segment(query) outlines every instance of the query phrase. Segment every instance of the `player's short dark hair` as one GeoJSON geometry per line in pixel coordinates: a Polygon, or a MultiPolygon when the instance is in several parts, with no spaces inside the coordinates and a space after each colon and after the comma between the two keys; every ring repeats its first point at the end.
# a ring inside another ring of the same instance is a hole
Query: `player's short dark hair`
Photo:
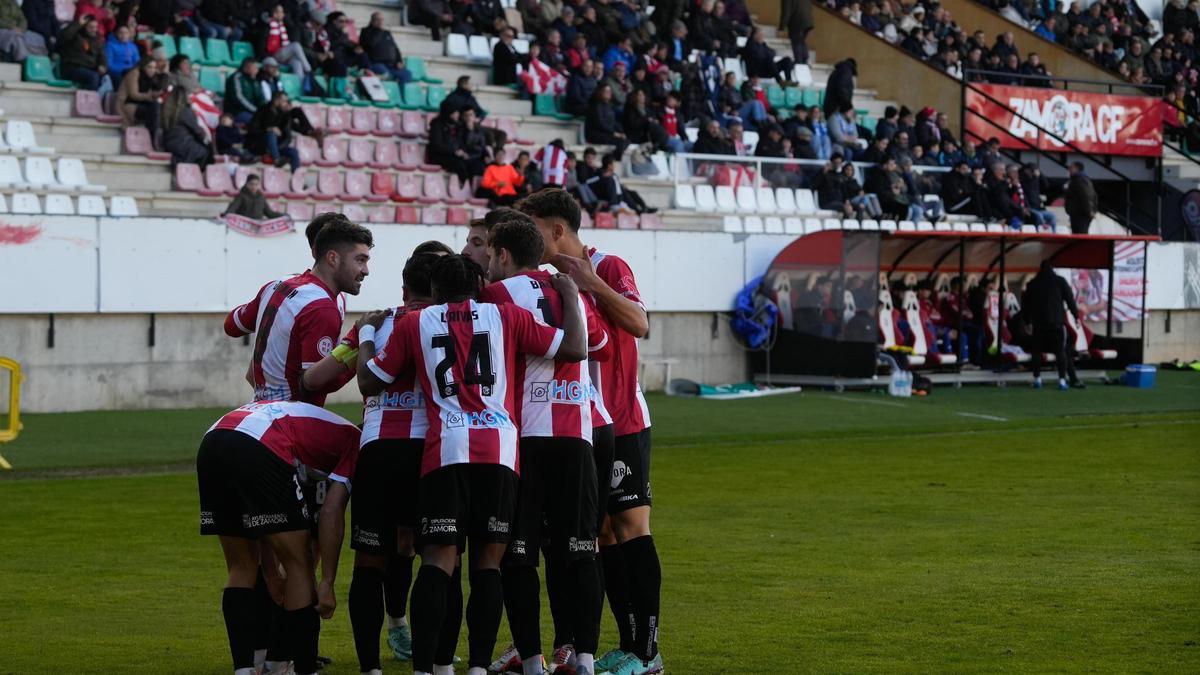
{"type": "Polygon", "coordinates": [[[437,255],[452,254],[453,250],[448,246],[442,242],[435,240],[430,240],[420,244],[414,249],[413,254],[415,256],[419,254],[433,254],[437,255]]]}
{"type": "Polygon", "coordinates": [[[402,272],[402,276],[404,288],[412,295],[428,298],[432,296],[431,281],[431,272],[434,264],[442,255],[432,252],[415,252],[406,262],[402,272]]]}
{"type": "Polygon", "coordinates": [[[324,226],[336,218],[345,218],[342,214],[335,212],[324,212],[316,215],[306,227],[305,233],[310,249],[315,247],[317,236],[324,226]]]}
{"type": "Polygon", "coordinates": [[[460,254],[452,254],[438,257],[432,264],[430,272],[431,288],[437,288],[437,300],[441,302],[460,299],[477,297],[484,283],[485,276],[483,270],[472,260],[460,254]]]}
{"type": "Polygon", "coordinates": [[[544,241],[536,226],[531,219],[523,214],[519,214],[520,217],[509,218],[496,225],[489,233],[489,245],[494,251],[507,250],[517,266],[521,268],[536,267],[541,261],[544,250],[544,241]]]}
{"type": "Polygon", "coordinates": [[[526,218],[525,214],[511,207],[499,207],[488,212],[482,220],[484,226],[489,232],[499,224],[515,217],[520,218],[526,218]]]}
{"type": "Polygon", "coordinates": [[[581,212],[578,204],[568,192],[560,188],[552,187],[546,187],[524,198],[517,203],[517,209],[522,213],[532,217],[562,220],[565,225],[574,232],[578,232],[581,224],[581,212]]]}
{"type": "Polygon", "coordinates": [[[331,250],[343,251],[346,247],[363,244],[369,248],[373,247],[373,237],[370,230],[360,225],[354,223],[342,214],[332,214],[334,215],[320,230],[316,236],[314,245],[316,258],[320,259],[326,253],[331,250]]]}

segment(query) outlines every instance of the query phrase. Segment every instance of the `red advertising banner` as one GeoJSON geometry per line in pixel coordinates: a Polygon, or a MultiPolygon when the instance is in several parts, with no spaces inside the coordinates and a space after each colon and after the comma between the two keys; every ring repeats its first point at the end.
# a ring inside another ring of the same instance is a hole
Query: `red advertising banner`
{"type": "Polygon", "coordinates": [[[1162,102],[1154,97],[1112,95],[1039,88],[986,84],[970,84],[966,91],[966,133],[984,139],[997,137],[1004,148],[1029,149],[1031,144],[1048,151],[1071,152],[1071,146],[1085,152],[1104,155],[1162,156],[1162,102]]]}

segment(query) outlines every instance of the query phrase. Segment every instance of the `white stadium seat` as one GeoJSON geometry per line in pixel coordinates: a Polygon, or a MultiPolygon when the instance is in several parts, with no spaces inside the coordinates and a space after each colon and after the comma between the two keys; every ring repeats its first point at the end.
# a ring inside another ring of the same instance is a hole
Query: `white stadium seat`
{"type": "MultiPolygon", "coordinates": [[[[513,39],[513,46],[516,52],[524,55],[529,53],[530,46],[530,42],[528,39],[518,38],[513,39]]],[[[489,43],[493,49],[494,47],[494,42],[489,43]]],[[[489,51],[489,61],[490,57],[491,51],[489,51]]]]}
{"type": "Polygon", "coordinates": [[[859,230],[860,226],[859,221],[854,219],[842,219],[841,224],[841,228],[845,230],[859,230]]]}
{"type": "Polygon", "coordinates": [[[825,218],[823,222],[823,229],[828,230],[840,230],[842,227],[842,221],[837,218],[825,218]]]}
{"type": "Polygon", "coordinates": [[[18,151],[37,154],[53,154],[55,149],[47,147],[41,147],[37,145],[34,131],[31,123],[24,120],[10,120],[7,125],[5,133],[5,140],[12,151],[18,151]]]}
{"type": "Polygon", "coordinates": [[[754,131],[744,131],[743,136],[743,142],[746,147],[747,153],[752,155],[759,140],[759,134],[754,131]]]}
{"type": "Polygon", "coordinates": [[[55,188],[59,187],[57,179],[54,174],[53,165],[49,157],[38,156],[25,158],[25,179],[30,186],[55,188]]]}
{"type": "Polygon", "coordinates": [[[765,232],[769,234],[780,234],[784,233],[785,229],[783,220],[779,217],[766,217],[764,220],[765,232]]]}
{"type": "Polygon", "coordinates": [[[81,195],[78,200],[78,214],[82,216],[107,216],[107,209],[103,197],[97,195],[91,194],[89,195],[81,195]]]}
{"type": "Polygon", "coordinates": [[[445,56],[467,59],[470,57],[470,52],[467,37],[466,35],[455,33],[451,33],[446,36],[445,47],[445,56]]]}
{"type": "Polygon", "coordinates": [[[775,198],[777,210],[780,214],[787,215],[792,215],[797,213],[797,207],[795,199],[795,192],[789,188],[777,188],[775,192],[775,198]]]}
{"type": "Polygon", "coordinates": [[[743,228],[746,233],[762,233],[766,231],[762,217],[753,215],[751,216],[746,216],[743,220],[743,228]]]}
{"type": "Polygon", "coordinates": [[[933,224],[933,230],[940,232],[950,232],[954,229],[952,224],[944,220],[938,222],[933,224]]]}
{"type": "Polygon", "coordinates": [[[754,187],[744,186],[736,189],[737,211],[747,213],[754,213],[758,211],[757,201],[754,187]]]}
{"type": "Polygon", "coordinates": [[[37,195],[32,193],[17,193],[12,196],[12,207],[11,212],[14,214],[29,214],[40,215],[42,211],[41,203],[37,195]]]}
{"type": "Polygon", "coordinates": [[[696,210],[704,212],[712,212],[717,210],[717,202],[713,187],[710,185],[700,185],[695,187],[696,210]]]}
{"type": "Polygon", "coordinates": [[[805,234],[810,234],[821,231],[823,227],[821,220],[817,218],[807,218],[805,221],[805,234]]]}
{"type": "Polygon", "coordinates": [[[988,223],[986,227],[988,233],[1004,233],[1006,229],[1005,225],[998,223],[988,223]]]}
{"type": "Polygon", "coordinates": [[[1055,229],[1054,234],[1059,235],[1068,235],[1072,234],[1071,230],[1069,225],[1057,224],[1054,229],[1055,229]]]}
{"type": "Polygon", "coordinates": [[[1020,229],[1021,233],[1026,234],[1037,234],[1038,231],[1036,226],[1031,224],[1023,224],[1020,229]]]}
{"type": "Polygon", "coordinates": [[[897,231],[897,223],[892,220],[880,220],[879,223],[879,229],[882,231],[897,231]]]}
{"type": "Polygon", "coordinates": [[[977,233],[983,233],[987,232],[987,228],[986,224],[982,223],[971,223],[969,227],[970,232],[977,233]]]}
{"type": "Polygon", "coordinates": [[[46,197],[44,209],[44,213],[48,215],[75,215],[75,207],[72,199],[69,195],[63,194],[51,194],[46,197]]]}
{"type": "Polygon", "coordinates": [[[764,214],[772,214],[778,211],[776,203],[774,190],[770,188],[758,188],[756,198],[759,213],[764,214]]]}
{"type": "Polygon", "coordinates": [[[472,62],[489,63],[492,61],[492,52],[487,37],[480,35],[472,35],[468,40],[469,58],[472,62]]]}
{"type": "Polygon", "coordinates": [[[8,208],[7,201],[4,195],[0,193],[0,214],[8,213],[8,208]]]}
{"type": "Polygon", "coordinates": [[[876,220],[870,219],[865,219],[860,222],[860,226],[862,230],[879,230],[879,224],[876,220]]]}
{"type": "Polygon", "coordinates": [[[918,232],[931,232],[935,230],[933,223],[929,221],[920,221],[916,223],[916,228],[918,232]]]}
{"type": "Polygon", "coordinates": [[[913,221],[903,220],[898,223],[898,231],[916,231],[916,225],[913,221]]]}
{"type": "Polygon", "coordinates": [[[811,88],[813,84],[813,78],[810,66],[803,64],[798,64],[794,66],[793,74],[794,80],[799,87],[803,89],[811,88]]]}
{"type": "Polygon", "coordinates": [[[739,216],[725,215],[723,221],[723,227],[725,232],[735,233],[739,233],[743,232],[742,220],[739,216]]]}
{"type": "Polygon", "coordinates": [[[0,186],[19,187],[25,187],[26,183],[23,177],[19,161],[16,156],[8,155],[0,155],[0,186]]]}
{"type": "Polygon", "coordinates": [[[83,161],[77,158],[63,158],[58,160],[57,172],[58,181],[62,186],[88,192],[102,192],[107,188],[100,185],[93,185],[89,183],[83,161]]]}
{"type": "Polygon", "coordinates": [[[795,200],[797,207],[797,212],[801,215],[807,216],[816,214],[817,210],[816,202],[813,194],[811,190],[803,189],[797,189],[795,192],[795,200]]]}
{"type": "Polygon", "coordinates": [[[968,232],[970,231],[968,223],[962,222],[956,222],[952,224],[951,230],[955,232],[968,232]]]}
{"type": "Polygon", "coordinates": [[[110,203],[110,215],[117,217],[135,217],[139,215],[137,204],[133,197],[125,196],[112,196],[110,203]]]}
{"type": "Polygon", "coordinates": [[[732,213],[738,211],[738,202],[732,187],[728,186],[718,186],[715,191],[717,208],[719,211],[732,213]]]}
{"type": "Polygon", "coordinates": [[[674,203],[676,208],[691,210],[695,210],[697,207],[695,194],[691,185],[687,184],[675,185],[674,203]]]}
{"type": "Polygon", "coordinates": [[[784,222],[784,226],[786,234],[803,235],[804,233],[804,224],[803,220],[797,217],[787,217],[784,222]]]}

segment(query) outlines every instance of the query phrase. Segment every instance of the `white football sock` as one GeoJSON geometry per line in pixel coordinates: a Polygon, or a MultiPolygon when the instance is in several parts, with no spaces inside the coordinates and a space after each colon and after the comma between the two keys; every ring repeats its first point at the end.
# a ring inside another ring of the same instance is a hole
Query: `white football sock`
{"type": "Polygon", "coordinates": [[[388,616],[387,620],[389,629],[407,626],[408,625],[407,616],[398,617],[394,617],[388,616]]]}
{"type": "Polygon", "coordinates": [[[578,653],[575,658],[576,660],[576,670],[579,675],[594,675],[594,655],[586,653],[578,653]]]}
{"type": "Polygon", "coordinates": [[[262,670],[265,663],[267,649],[260,649],[254,651],[254,664],[255,670],[262,670]]]}
{"type": "Polygon", "coordinates": [[[435,665],[435,671],[433,675],[455,675],[452,663],[451,665],[435,665]]]}
{"type": "Polygon", "coordinates": [[[487,675],[487,672],[486,668],[480,667],[473,667],[469,669],[469,670],[467,675],[487,675]]]}
{"type": "Polygon", "coordinates": [[[256,675],[256,670],[253,668],[241,668],[234,671],[234,675],[256,675]]]}
{"type": "Polygon", "coordinates": [[[543,675],[544,671],[543,666],[543,659],[541,654],[538,654],[533,657],[528,658],[523,660],[523,675],[543,675]]]}

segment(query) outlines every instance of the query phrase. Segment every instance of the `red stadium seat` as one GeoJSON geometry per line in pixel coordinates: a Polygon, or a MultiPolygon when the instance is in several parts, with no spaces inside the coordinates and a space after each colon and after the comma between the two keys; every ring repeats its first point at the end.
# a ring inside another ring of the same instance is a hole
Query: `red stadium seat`
{"type": "Polygon", "coordinates": [[[341,196],[342,200],[357,201],[372,197],[371,192],[371,181],[367,174],[361,171],[355,170],[345,172],[345,191],[341,196]]]}
{"type": "Polygon", "coordinates": [[[610,212],[597,212],[594,221],[594,227],[601,229],[615,229],[615,220],[613,214],[610,212]]]}
{"type": "Polygon", "coordinates": [[[128,127],[124,132],[123,139],[126,153],[144,155],[151,159],[163,160],[171,158],[169,153],[154,151],[149,131],[142,125],[128,127]]]}
{"type": "Polygon", "coordinates": [[[448,185],[448,203],[453,203],[458,204],[465,203],[474,198],[471,181],[464,182],[460,181],[456,175],[450,175],[448,185]]]}
{"type": "Polygon", "coordinates": [[[358,136],[368,135],[376,129],[376,112],[374,108],[354,108],[351,114],[351,125],[347,130],[350,134],[358,136]]]}
{"type": "Polygon", "coordinates": [[[518,136],[518,128],[515,122],[512,118],[497,116],[495,124],[497,129],[505,132],[509,141],[521,145],[534,145],[535,141],[518,136]]]}
{"type": "Polygon", "coordinates": [[[176,166],[175,173],[175,185],[174,189],[187,191],[198,192],[205,189],[203,176],[198,165],[187,163],[181,163],[176,166]]]}
{"type": "Polygon", "coordinates": [[[348,158],[343,163],[344,166],[352,168],[362,168],[374,160],[374,149],[372,140],[361,138],[355,138],[349,141],[348,158]]]}
{"type": "Polygon", "coordinates": [[[206,169],[205,174],[207,189],[199,192],[205,196],[217,196],[223,194],[229,196],[234,196],[237,192],[233,184],[229,169],[229,165],[223,164],[211,164],[206,169]]]}
{"type": "Polygon", "coordinates": [[[396,207],[388,205],[382,206],[375,206],[368,209],[368,222],[375,223],[391,223],[396,222],[396,207]]]}
{"type": "Polygon", "coordinates": [[[350,125],[350,121],[348,112],[348,108],[337,106],[327,108],[325,127],[328,132],[335,133],[347,131],[350,125]]]}
{"type": "Polygon", "coordinates": [[[322,129],[325,127],[326,117],[325,108],[319,105],[313,104],[302,104],[301,108],[306,115],[310,123],[314,129],[322,129]]]}
{"type": "Polygon", "coordinates": [[[400,135],[409,138],[419,138],[427,135],[427,124],[424,116],[419,111],[403,111],[401,118],[401,124],[400,135]]]}
{"type": "Polygon", "coordinates": [[[367,196],[368,201],[378,202],[382,202],[390,199],[395,192],[395,180],[392,174],[383,171],[372,174],[371,187],[371,195],[367,196]]]}
{"type": "Polygon", "coordinates": [[[295,221],[302,223],[306,223],[312,219],[314,215],[314,207],[306,202],[300,201],[291,201],[287,203],[286,212],[295,221]]]}
{"type": "Polygon", "coordinates": [[[410,202],[417,201],[422,195],[421,182],[419,178],[413,174],[398,174],[396,178],[396,191],[393,200],[400,202],[410,202]]]}
{"type": "Polygon", "coordinates": [[[311,192],[308,183],[308,170],[301,168],[292,174],[290,182],[289,190],[285,192],[285,197],[289,199],[304,199],[308,197],[311,192]]]}
{"type": "Polygon", "coordinates": [[[319,167],[335,167],[340,165],[347,160],[347,147],[348,143],[347,139],[332,137],[324,137],[322,144],[322,157],[315,162],[319,167]]]}
{"type": "Polygon", "coordinates": [[[341,196],[344,192],[344,181],[342,173],[337,170],[321,170],[318,175],[317,192],[310,196],[319,201],[331,201],[341,196]]]}
{"type": "Polygon", "coordinates": [[[368,166],[378,169],[393,169],[399,162],[399,153],[396,143],[389,139],[376,140],[374,147],[375,151],[373,161],[369,162],[368,166]]]}
{"type": "Polygon", "coordinates": [[[421,224],[421,211],[418,207],[409,205],[396,206],[395,215],[395,222],[401,224],[421,224]]]}
{"type": "Polygon", "coordinates": [[[288,172],[280,168],[268,166],[264,168],[262,179],[264,193],[270,198],[275,198],[289,191],[289,176],[288,172]]]}
{"type": "Polygon", "coordinates": [[[234,180],[234,188],[240,191],[243,186],[250,175],[257,175],[257,171],[253,167],[246,165],[238,165],[235,171],[233,180],[234,180]]]}
{"type": "Polygon", "coordinates": [[[639,229],[639,218],[637,214],[622,211],[618,215],[616,221],[617,229],[639,229]]]}
{"type": "Polygon", "coordinates": [[[321,159],[321,148],[315,139],[309,136],[299,135],[294,137],[295,146],[299,154],[302,164],[309,165],[316,163],[321,159]]]}
{"type": "Polygon", "coordinates": [[[445,208],[439,207],[426,207],[422,209],[422,224],[431,225],[442,225],[446,224],[447,213],[445,208]]]}
{"type": "Polygon", "coordinates": [[[401,142],[399,145],[399,160],[397,166],[398,169],[406,171],[413,171],[423,163],[425,146],[414,143],[407,143],[401,142]]]}
{"type": "Polygon", "coordinates": [[[447,210],[446,222],[450,225],[467,225],[472,217],[472,212],[469,208],[457,207],[452,207],[447,210]]]}
{"type": "Polygon", "coordinates": [[[353,222],[360,223],[367,221],[367,215],[363,207],[357,204],[343,204],[341,211],[343,215],[344,215],[353,222]]]}
{"type": "Polygon", "coordinates": [[[391,138],[400,134],[401,128],[401,118],[399,113],[395,110],[390,110],[386,109],[378,111],[378,115],[375,127],[371,132],[374,135],[387,138],[391,138]]]}
{"type": "Polygon", "coordinates": [[[448,198],[444,178],[442,174],[425,174],[423,184],[423,196],[419,201],[427,204],[432,203],[445,202],[448,198]]]}

